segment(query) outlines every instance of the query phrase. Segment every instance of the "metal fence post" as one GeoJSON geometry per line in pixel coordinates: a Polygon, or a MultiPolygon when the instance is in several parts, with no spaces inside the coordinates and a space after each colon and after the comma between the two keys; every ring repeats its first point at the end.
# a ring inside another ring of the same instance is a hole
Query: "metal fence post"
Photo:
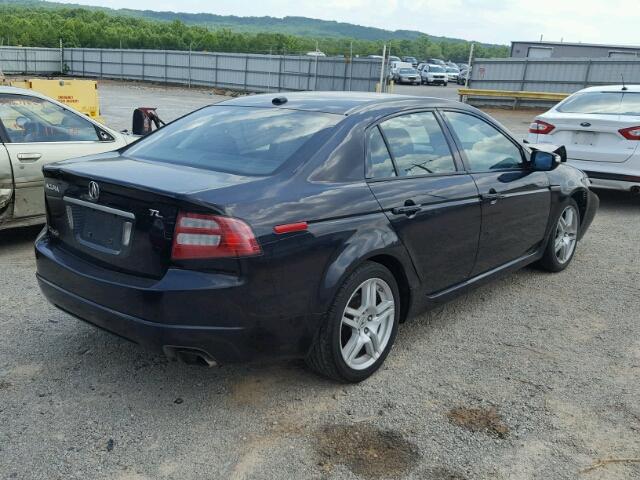
{"type": "Polygon", "coordinates": [[[27,50],[25,47],[24,52],[24,70],[25,76],[28,72],[28,69],[27,50]]]}
{"type": "Polygon", "coordinates": [[[100,67],[100,71],[99,78],[103,79],[103,51],[101,48],[99,52],[100,67]]]}
{"type": "Polygon", "coordinates": [[[164,58],[164,79],[166,85],[168,83],[167,64],[168,53],[165,49],[164,58]]]}
{"type": "Polygon", "coordinates": [[[191,88],[192,79],[191,70],[192,49],[191,44],[190,43],[190,46],[188,54],[188,88],[191,88]]]}
{"type": "Polygon", "coordinates": [[[283,63],[284,55],[281,55],[279,59],[278,76],[278,92],[280,92],[282,87],[281,86],[282,75],[283,63]]]}
{"type": "Polygon", "coordinates": [[[144,50],[140,53],[142,53],[142,60],[141,64],[142,68],[142,81],[144,81],[145,77],[145,54],[144,50]]]}
{"type": "Polygon", "coordinates": [[[219,55],[215,54],[217,55],[214,55],[215,64],[214,65],[214,86],[218,87],[218,69],[219,55]]]}
{"type": "Polygon", "coordinates": [[[584,80],[584,85],[583,83],[584,88],[588,87],[589,83],[589,79],[592,63],[593,63],[591,59],[589,59],[586,70],[584,80]]]}
{"type": "Polygon", "coordinates": [[[244,92],[247,92],[248,72],[248,67],[249,55],[245,55],[244,75],[244,92]]]}
{"type": "Polygon", "coordinates": [[[120,76],[121,80],[124,80],[124,75],[123,71],[124,65],[124,57],[123,59],[124,54],[124,50],[122,48],[120,51],[120,76]]]}
{"type": "Polygon", "coordinates": [[[85,77],[85,51],[83,47],[81,51],[82,53],[82,77],[85,77]]]}

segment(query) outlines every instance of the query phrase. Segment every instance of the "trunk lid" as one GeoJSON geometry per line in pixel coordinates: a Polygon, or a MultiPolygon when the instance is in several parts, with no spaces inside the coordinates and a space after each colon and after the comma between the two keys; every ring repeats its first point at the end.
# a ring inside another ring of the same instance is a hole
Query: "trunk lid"
{"type": "Polygon", "coordinates": [[[250,181],[252,178],[205,170],[156,162],[139,161],[112,154],[52,164],[44,168],[48,228],[60,247],[103,267],[137,275],[158,278],[162,276],[171,262],[171,248],[176,218],[180,209],[216,213],[222,213],[222,207],[206,204],[198,199],[197,192],[231,186],[250,181]]]}
{"type": "Polygon", "coordinates": [[[551,133],[546,135],[538,135],[538,142],[550,143],[565,146],[570,159],[589,161],[620,163],[624,162],[634,155],[640,142],[626,139],[620,134],[618,130],[632,126],[640,125],[640,117],[634,117],[614,115],[558,113],[552,115],[546,115],[538,118],[555,126],[551,133]]]}

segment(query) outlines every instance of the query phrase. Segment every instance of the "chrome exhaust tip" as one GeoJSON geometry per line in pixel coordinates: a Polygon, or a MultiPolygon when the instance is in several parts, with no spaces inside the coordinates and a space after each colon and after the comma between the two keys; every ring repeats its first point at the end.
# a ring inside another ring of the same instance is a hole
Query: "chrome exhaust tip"
{"type": "Polygon", "coordinates": [[[197,348],[173,346],[164,346],[163,350],[168,359],[174,361],[178,361],[190,365],[197,365],[211,368],[220,365],[208,352],[197,348]]]}

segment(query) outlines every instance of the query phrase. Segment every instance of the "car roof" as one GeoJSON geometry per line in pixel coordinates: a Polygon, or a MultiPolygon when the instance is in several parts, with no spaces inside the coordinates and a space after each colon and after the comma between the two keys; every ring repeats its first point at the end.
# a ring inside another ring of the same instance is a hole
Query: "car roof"
{"type": "Polygon", "coordinates": [[[354,114],[386,104],[396,103],[400,107],[404,108],[411,106],[422,107],[457,104],[459,102],[438,98],[406,95],[366,92],[281,92],[268,94],[252,95],[239,97],[216,104],[219,105],[227,105],[268,108],[279,108],[315,112],[320,112],[344,115],[354,114]],[[273,99],[284,97],[287,99],[286,103],[274,105],[273,99]]]}
{"type": "MultiPolygon", "coordinates": [[[[613,85],[599,86],[589,87],[581,90],[575,93],[592,92],[621,92],[625,86],[621,84],[619,85],[613,85]]],[[[632,92],[640,92],[640,85],[626,85],[626,90],[623,91],[632,92]]]]}

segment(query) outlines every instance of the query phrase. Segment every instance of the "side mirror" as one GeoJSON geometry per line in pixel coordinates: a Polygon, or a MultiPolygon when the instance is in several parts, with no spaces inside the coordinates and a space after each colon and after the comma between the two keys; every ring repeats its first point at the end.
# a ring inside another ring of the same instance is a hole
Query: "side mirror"
{"type": "Polygon", "coordinates": [[[531,169],[535,171],[550,171],[557,167],[562,161],[561,156],[555,153],[539,150],[534,150],[531,154],[530,159],[530,163],[531,169]]]}

